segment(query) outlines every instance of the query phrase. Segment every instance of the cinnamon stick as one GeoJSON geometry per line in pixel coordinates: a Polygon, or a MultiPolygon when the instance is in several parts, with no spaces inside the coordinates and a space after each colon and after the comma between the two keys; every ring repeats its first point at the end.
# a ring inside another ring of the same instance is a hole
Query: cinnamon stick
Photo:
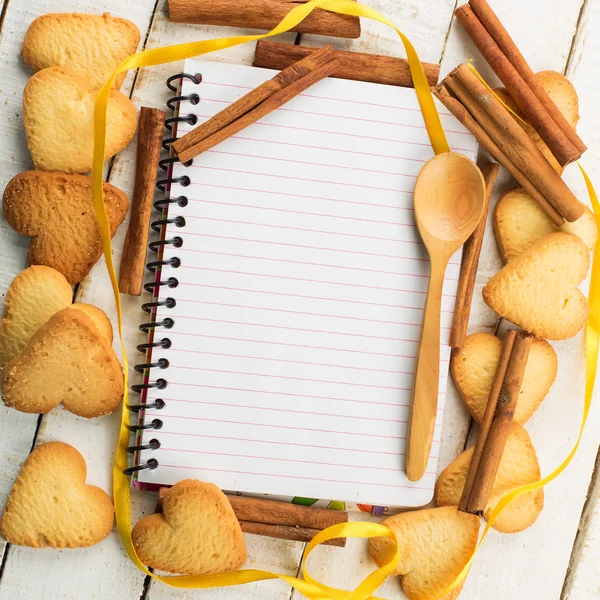
{"type": "Polygon", "coordinates": [[[173,143],[173,147],[181,162],[186,162],[239,132],[281,106],[314,84],[330,75],[339,67],[339,62],[334,58],[331,46],[325,46],[276,75],[272,80],[266,82],[225,109],[203,124],[173,143]]]}
{"type": "MultiPolygon", "coordinates": [[[[527,173],[530,165],[523,163],[523,157],[514,150],[514,135],[507,131],[492,118],[479,102],[475,98],[471,92],[452,71],[447,77],[445,81],[448,88],[466,108],[481,126],[499,146],[507,157],[508,161],[516,165],[536,192],[533,197],[540,206],[558,227],[564,223],[563,216],[547,199],[531,180],[527,173]]],[[[545,159],[539,152],[538,160],[545,159]]],[[[517,135],[521,136],[522,131],[517,132],[517,135]]],[[[530,148],[531,153],[535,154],[534,150],[530,148]]],[[[514,124],[509,120],[510,125],[514,124]]]]}
{"type": "Polygon", "coordinates": [[[501,80],[509,93],[515,100],[531,124],[546,144],[561,166],[568,164],[580,157],[581,153],[555,121],[521,75],[502,51],[468,4],[464,4],[455,11],[455,15],[467,33],[495,72],[501,80]]]}
{"type": "MultiPolygon", "coordinates": [[[[548,94],[535,75],[528,63],[503,25],[486,0],[470,0],[469,4],[476,16],[516,70],[543,105],[555,122],[581,154],[586,150],[586,146],[576,132],[573,126],[569,123],[548,94]]],[[[515,100],[520,107],[524,99],[515,98],[515,100]]]]}
{"type": "MultiPolygon", "coordinates": [[[[409,65],[406,59],[380,55],[339,50],[333,50],[333,55],[339,62],[339,67],[331,76],[337,78],[399,86],[404,87],[414,87],[409,65]]],[[[275,69],[284,69],[315,51],[312,47],[275,42],[268,40],[259,40],[256,46],[253,66],[275,69]]],[[[427,63],[422,62],[422,66],[429,84],[433,85],[437,84],[440,69],[439,64],[427,63]]]]}
{"type": "Polygon", "coordinates": [[[138,135],[135,184],[130,221],[125,240],[121,259],[119,277],[119,288],[122,294],[141,295],[151,213],[162,141],[164,133],[165,112],[155,108],[142,107],[140,113],[138,135]]]}
{"type": "Polygon", "coordinates": [[[521,186],[525,189],[557,226],[564,224],[564,220],[535,187],[522,171],[512,162],[467,109],[459,100],[451,95],[446,85],[442,84],[432,90],[434,94],[458,121],[462,123],[497,162],[507,170],[521,186]]]}
{"type": "MultiPolygon", "coordinates": [[[[321,531],[332,525],[348,522],[348,512],[299,505],[266,499],[244,496],[226,495],[244,532],[282,539],[306,542],[310,541],[321,531]]],[[[159,489],[157,504],[157,511],[161,512],[163,497],[169,488],[164,487],[159,489]]],[[[329,545],[345,547],[345,538],[339,538],[326,543],[329,545]]]]}
{"type": "Polygon", "coordinates": [[[315,529],[324,529],[332,525],[347,522],[348,518],[347,512],[299,505],[289,503],[243,496],[227,495],[229,500],[239,520],[289,526],[297,526],[315,529]]]}
{"type": "Polygon", "coordinates": [[[473,486],[476,478],[490,428],[493,420],[502,386],[504,382],[507,369],[517,334],[516,330],[508,330],[504,337],[501,353],[495,375],[492,384],[481,424],[478,438],[476,442],[459,505],[459,509],[463,512],[468,512],[468,506],[473,490],[473,486]]]}
{"type": "MultiPolygon", "coordinates": [[[[519,333],[514,336],[509,358],[502,377],[503,364],[499,364],[488,403],[496,397],[494,410],[487,406],[477,446],[474,451],[459,509],[472,514],[483,515],[500,463],[519,397],[533,336],[519,333]],[[465,500],[468,480],[472,480],[468,500],[465,500]],[[493,415],[490,420],[489,412],[493,415]]],[[[511,343],[504,343],[501,361],[505,358],[505,350],[511,343]]]]}
{"type": "MultiPolygon", "coordinates": [[[[169,14],[169,21],[176,22],[237,27],[268,30],[273,29],[284,17],[290,10],[306,0],[254,0],[243,2],[239,0],[168,0],[169,14]]],[[[358,17],[342,15],[317,8],[292,30],[297,32],[355,39],[359,37],[361,32],[360,21],[358,17]]]]}
{"type": "MultiPolygon", "coordinates": [[[[240,525],[243,532],[251,534],[260,535],[268,537],[304,542],[309,542],[323,530],[294,526],[276,525],[246,521],[240,521],[240,525]]],[[[338,538],[325,542],[323,544],[340,547],[345,547],[346,543],[346,538],[338,538]]]]}
{"type": "Polygon", "coordinates": [[[454,348],[461,348],[464,344],[466,336],[478,264],[484,236],[493,187],[499,170],[499,164],[486,161],[481,169],[485,179],[486,189],[481,220],[472,235],[463,246],[463,250],[453,322],[450,334],[450,345],[454,348]]]}

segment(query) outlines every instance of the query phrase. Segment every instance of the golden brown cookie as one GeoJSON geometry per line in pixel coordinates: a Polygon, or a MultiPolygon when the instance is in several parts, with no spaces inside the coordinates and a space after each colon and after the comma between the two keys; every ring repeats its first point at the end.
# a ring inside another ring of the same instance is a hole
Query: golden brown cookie
{"type": "Polygon", "coordinates": [[[85,303],[74,303],[71,307],[82,311],[92,320],[99,331],[109,344],[112,344],[113,340],[113,330],[111,322],[106,313],[99,308],[93,305],[85,303]]]}
{"type": "Polygon", "coordinates": [[[34,547],[74,548],[91,546],[106,538],[112,529],[114,514],[113,505],[108,495],[98,487],[85,485],[87,471],[85,460],[77,450],[71,446],[60,442],[48,442],[34,449],[24,463],[12,489],[0,520],[0,534],[10,544],[34,547]]]}
{"type": "Polygon", "coordinates": [[[590,260],[587,248],[580,238],[570,233],[557,232],[549,235],[533,244],[529,249],[509,262],[493,277],[483,289],[483,300],[498,314],[538,337],[555,340],[570,338],[578,333],[586,322],[588,308],[586,298],[577,287],[586,277],[590,260]]]}
{"type": "Polygon", "coordinates": [[[235,570],[245,562],[247,553],[241,528],[230,504],[223,492],[213,484],[189,479],[178,482],[165,495],[163,501],[163,513],[146,516],[137,523],[132,532],[132,538],[137,553],[142,562],[153,568],[173,573],[192,574],[220,573],[235,570]]]}
{"type": "MultiPolygon", "coordinates": [[[[66,67],[49,67],[38,72],[30,78],[23,92],[23,116],[28,144],[36,169],[47,171],[59,171],[67,173],[88,173],[92,167],[94,121],[93,114],[97,91],[84,79],[66,67]]],[[[136,110],[128,97],[115,90],[111,90],[108,106],[105,161],[124,149],[134,136],[137,124],[136,110]]]]}
{"type": "MultiPolygon", "coordinates": [[[[497,503],[505,494],[518,487],[539,481],[541,476],[537,455],[528,433],[520,424],[512,423],[497,475],[496,475],[483,517],[487,520],[497,503]]],[[[502,533],[514,533],[522,531],[534,523],[543,509],[544,501],[544,490],[539,489],[520,496],[508,505],[491,526],[502,533]]],[[[457,505],[460,501],[473,451],[473,447],[461,454],[442,472],[436,484],[435,501],[440,506],[457,505]]]]}
{"type": "Polygon", "coordinates": [[[7,364],[4,371],[3,398],[5,405],[27,413],[46,413],[62,403],[65,409],[83,417],[92,418],[112,413],[120,403],[123,393],[123,376],[121,366],[112,347],[92,320],[80,309],[69,307],[53,315],[33,337],[24,352],[7,364]]]}
{"type": "MultiPolygon", "coordinates": [[[[22,47],[23,58],[30,67],[37,71],[53,66],[65,66],[88,81],[92,89],[100,89],[124,59],[136,52],[140,38],[140,32],[136,25],[128,20],[111,16],[108,12],[101,15],[72,13],[54,13],[40,16],[33,21],[26,32],[22,47]]],[[[125,73],[118,75],[115,86],[119,88],[125,76],[125,73]]]]}
{"type": "MultiPolygon", "coordinates": [[[[451,357],[450,369],[453,380],[470,413],[477,422],[481,423],[502,350],[502,343],[499,338],[488,333],[479,332],[467,336],[463,347],[451,357]]],[[[556,353],[550,344],[544,340],[535,337],[530,350],[514,418],[515,423],[524,424],[537,409],[547,394],[556,377],[558,366],[556,353]]]]}
{"type": "MultiPolygon", "coordinates": [[[[575,128],[579,120],[579,103],[577,94],[571,82],[561,73],[549,70],[537,72],[535,76],[571,126],[575,128]]],[[[535,130],[519,121],[520,124],[553,167],[558,173],[562,173],[564,169],[559,164],[535,130]]],[[[523,119],[526,118],[504,88],[495,90],[504,102],[523,119]]]]}
{"type": "Polygon", "coordinates": [[[44,266],[31,266],[20,273],[11,283],[6,294],[6,298],[0,326],[0,368],[13,358],[23,352],[31,338],[40,327],[56,312],[71,305],[73,293],[71,286],[62,274],[52,268],[44,266]]]}
{"type": "MultiPolygon", "coordinates": [[[[402,513],[385,519],[382,523],[396,533],[400,547],[400,560],[395,575],[401,575],[402,588],[409,600],[429,600],[437,597],[455,580],[467,563],[476,546],[480,525],[479,517],[458,511],[455,505],[440,508],[428,509],[402,513]]],[[[386,538],[380,537],[369,539],[369,553],[376,563],[381,566],[392,558],[395,549],[392,541],[386,538]]],[[[453,592],[444,596],[442,600],[454,600],[460,592],[459,588],[453,592]]]]}
{"type": "MultiPolygon", "coordinates": [[[[32,237],[28,252],[29,261],[33,264],[50,266],[63,274],[71,284],[78,283],[86,276],[102,254],[102,242],[92,202],[91,178],[86,176],[28,171],[15,176],[6,187],[3,198],[3,212],[7,221],[17,233],[32,237]]],[[[104,183],[104,198],[112,237],[127,214],[129,203],[126,195],[116,187],[104,183]]]]}
{"type": "Polygon", "coordinates": [[[582,239],[590,252],[594,249],[598,234],[598,230],[593,213],[586,206],[584,215],[574,222],[567,222],[558,229],[551,220],[523,188],[515,188],[502,195],[496,205],[494,212],[494,230],[497,242],[505,262],[521,254],[535,242],[549,234],[558,231],[573,233],[582,239]]]}

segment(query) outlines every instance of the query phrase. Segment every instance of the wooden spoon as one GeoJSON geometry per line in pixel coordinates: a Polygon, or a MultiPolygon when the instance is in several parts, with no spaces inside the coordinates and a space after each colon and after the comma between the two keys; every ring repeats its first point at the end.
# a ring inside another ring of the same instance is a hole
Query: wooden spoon
{"type": "Polygon", "coordinates": [[[474,231],[482,215],[485,191],[485,183],[481,171],[472,161],[462,155],[450,152],[440,154],[427,162],[422,169],[417,179],[414,195],[414,205],[417,227],[429,254],[431,265],[430,278],[424,314],[408,431],[406,462],[407,478],[413,482],[421,479],[427,467],[433,436],[438,402],[440,347],[440,321],[442,290],[445,272],[449,260],[474,231]]]}

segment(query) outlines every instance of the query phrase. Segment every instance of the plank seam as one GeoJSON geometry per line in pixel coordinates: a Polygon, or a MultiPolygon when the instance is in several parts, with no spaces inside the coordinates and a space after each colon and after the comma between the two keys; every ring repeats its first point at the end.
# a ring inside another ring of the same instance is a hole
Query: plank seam
{"type": "Polygon", "coordinates": [[[583,0],[580,9],[576,23],[575,29],[572,40],[569,52],[563,72],[566,75],[570,70],[574,59],[575,53],[578,43],[579,36],[581,32],[582,28],[582,23],[588,2],[588,0],[583,0]]]}
{"type": "Polygon", "coordinates": [[[10,0],[5,0],[5,1],[0,11],[0,32],[2,31],[8,7],[10,0]]]}
{"type": "Polygon", "coordinates": [[[2,583],[3,572],[4,573],[7,560],[9,552],[11,545],[7,543],[5,546],[4,551],[2,558],[2,560],[0,563],[0,587],[2,583]]]}
{"type": "Polygon", "coordinates": [[[570,593],[572,585],[575,568],[582,554],[590,518],[596,502],[600,496],[600,448],[596,458],[585,501],[583,506],[578,528],[574,539],[573,546],[561,593],[560,600],[566,600],[570,593]]]}
{"type": "Polygon", "coordinates": [[[452,14],[449,22],[447,31],[443,42],[439,62],[440,66],[444,57],[447,45],[451,31],[452,24],[454,20],[454,12],[457,8],[458,0],[455,0],[454,6],[452,10],[452,14]]]}

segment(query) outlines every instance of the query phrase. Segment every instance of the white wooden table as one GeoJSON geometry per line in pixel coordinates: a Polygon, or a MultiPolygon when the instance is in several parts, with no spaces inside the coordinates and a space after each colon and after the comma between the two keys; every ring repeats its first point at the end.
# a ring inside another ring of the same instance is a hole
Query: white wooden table
{"type": "MultiPolygon", "coordinates": [[[[546,506],[535,525],[523,533],[511,536],[492,533],[477,557],[461,597],[465,600],[589,600],[600,597],[600,482],[596,477],[600,431],[600,397],[596,401],[582,445],[573,463],[560,479],[546,489],[546,506]]],[[[205,591],[172,589],[144,579],[125,555],[115,531],[105,541],[89,549],[62,551],[9,546],[0,541],[0,599],[5,600],[102,600],[248,599],[287,600],[301,597],[282,582],[267,582],[236,588],[205,591]]],[[[600,82],[597,65],[600,58],[600,0],[492,0],[493,6],[535,70],[550,69],[566,73],[579,91],[581,119],[579,129],[589,148],[583,162],[600,189],[600,82]]],[[[0,179],[3,186],[16,174],[32,167],[22,124],[21,93],[30,73],[18,53],[27,26],[35,17],[48,12],[106,12],[134,20],[142,33],[142,45],[147,48],[232,34],[230,29],[170,24],[164,0],[0,0],[0,179]]],[[[54,439],[73,444],[87,458],[89,482],[109,490],[112,456],[118,425],[117,415],[87,421],[59,409],[40,418],[0,406],[0,502],[3,506],[17,473],[33,445],[54,439]]],[[[559,355],[559,376],[548,398],[527,425],[538,453],[544,474],[557,466],[575,441],[581,414],[584,367],[582,336],[554,345],[559,355]]],[[[441,63],[442,75],[470,56],[490,82],[496,80],[452,17],[456,0],[363,0],[385,14],[409,36],[424,61],[441,63]]],[[[373,568],[363,542],[349,541],[347,549],[317,548],[311,561],[311,571],[323,581],[350,589],[373,568]]],[[[247,566],[296,575],[304,550],[304,544],[246,535],[250,557],[247,566]]],[[[174,64],[129,74],[123,89],[137,105],[163,107],[168,93],[163,81],[182,66],[174,64]]],[[[463,451],[469,435],[470,418],[451,387],[445,412],[439,471],[463,451]]],[[[490,228],[485,240],[471,320],[471,331],[492,331],[497,318],[480,301],[480,288],[501,265],[490,228]]],[[[0,225],[0,292],[3,296],[13,277],[25,267],[27,242],[2,221],[0,225]]],[[[333,41],[333,46],[401,56],[404,51],[392,30],[365,21],[360,41],[333,41]]],[[[101,307],[114,319],[114,306],[105,268],[101,261],[79,288],[78,299],[101,307]]],[[[134,142],[114,160],[108,180],[131,195],[133,183],[134,142]]],[[[142,318],[139,299],[124,297],[127,347],[135,360],[135,345],[143,340],[136,327],[142,318]]],[[[251,63],[254,47],[248,45],[210,56],[212,60],[251,63]]],[[[134,492],[133,518],[154,510],[155,495],[134,492]]],[[[391,578],[381,587],[379,595],[391,599],[404,598],[399,583],[391,578]]],[[[569,168],[565,176],[580,198],[585,199],[585,189],[575,166],[569,168]]],[[[116,264],[127,227],[123,224],[114,240],[116,264]]],[[[512,185],[504,175],[496,186],[496,196],[512,185]]],[[[305,34],[302,44],[321,45],[322,39],[305,34]]],[[[282,40],[293,42],[294,36],[288,33],[282,40]]]]}

